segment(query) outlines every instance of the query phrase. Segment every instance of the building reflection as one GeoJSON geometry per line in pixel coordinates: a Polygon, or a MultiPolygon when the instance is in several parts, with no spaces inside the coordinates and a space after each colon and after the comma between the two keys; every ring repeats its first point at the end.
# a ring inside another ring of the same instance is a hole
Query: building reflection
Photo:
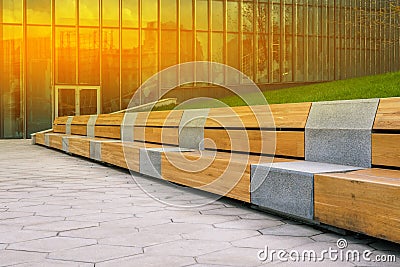
{"type": "MultiPolygon", "coordinates": [[[[197,60],[223,63],[238,69],[262,86],[273,84],[321,82],[399,70],[399,14],[394,12],[388,3],[400,5],[400,0],[376,1],[314,0],[310,1],[292,0],[101,0],[0,0],[0,83],[1,87],[0,104],[0,138],[19,138],[50,127],[58,104],[57,88],[99,88],[99,103],[94,103],[97,91],[82,91],[78,102],[91,103],[77,109],[85,113],[93,111],[97,104],[103,114],[126,108],[139,86],[158,71],[177,64],[197,60]]],[[[179,94],[185,98],[198,94],[220,97],[218,88],[200,83],[189,83],[182,87],[179,94]]],[[[164,92],[163,88],[155,90],[143,90],[136,100],[137,105],[156,99],[164,92]]],[[[176,83],[177,79],[194,79],[195,73],[181,73],[164,78],[163,82],[167,87],[176,83]]],[[[224,75],[216,68],[210,72],[217,81],[224,82],[224,75]]],[[[247,81],[229,77],[238,86],[247,81]]]]}

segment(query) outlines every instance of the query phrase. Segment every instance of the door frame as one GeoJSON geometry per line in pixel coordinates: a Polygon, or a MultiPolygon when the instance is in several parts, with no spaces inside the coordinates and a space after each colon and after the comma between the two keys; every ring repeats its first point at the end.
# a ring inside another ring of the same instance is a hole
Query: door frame
{"type": "Polygon", "coordinates": [[[100,99],[101,99],[100,94],[100,86],[91,86],[83,85],[85,86],[79,85],[80,86],[74,85],[56,85],[55,88],[55,96],[54,100],[55,106],[55,117],[58,117],[58,112],[59,106],[58,108],[59,90],[62,89],[74,89],[75,91],[75,116],[79,116],[80,114],[80,91],[86,89],[96,90],[97,94],[97,114],[100,114],[101,110],[100,99]]]}

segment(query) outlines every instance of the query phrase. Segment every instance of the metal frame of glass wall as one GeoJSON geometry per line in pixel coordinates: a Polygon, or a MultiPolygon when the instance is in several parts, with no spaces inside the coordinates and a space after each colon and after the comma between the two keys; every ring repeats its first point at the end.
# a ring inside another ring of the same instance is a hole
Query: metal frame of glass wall
{"type": "MultiPolygon", "coordinates": [[[[54,112],[54,88],[59,85],[78,86],[101,86],[101,113],[107,113],[125,108],[137,88],[148,78],[160,70],[175,64],[197,60],[204,60],[224,63],[241,70],[259,84],[320,82],[400,70],[399,40],[400,36],[398,13],[392,14],[391,4],[400,5],[400,0],[308,0],[96,0],[0,0],[0,98],[0,138],[20,138],[42,129],[50,128],[54,112]],[[389,12],[382,17],[382,7],[389,12]]],[[[151,97],[143,92],[139,101],[144,102],[151,97]]],[[[170,83],[181,77],[169,77],[170,83]]],[[[190,84],[185,87],[200,86],[204,84],[190,84]]]]}

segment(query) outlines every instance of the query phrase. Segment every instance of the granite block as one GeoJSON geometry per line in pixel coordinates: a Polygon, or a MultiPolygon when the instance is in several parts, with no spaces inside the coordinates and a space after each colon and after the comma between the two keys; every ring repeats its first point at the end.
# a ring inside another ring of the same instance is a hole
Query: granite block
{"type": "Polygon", "coordinates": [[[133,142],[134,140],[134,127],[136,120],[137,117],[137,113],[125,113],[121,126],[121,139],[122,141],[133,142]]]}
{"type": "Polygon", "coordinates": [[[101,161],[101,143],[100,141],[90,140],[90,158],[97,161],[101,161]]]}
{"type": "Polygon", "coordinates": [[[305,160],[310,161],[323,162],[328,163],[364,167],[371,167],[371,135],[373,125],[379,102],[379,99],[368,99],[366,100],[353,100],[339,101],[321,102],[313,103],[308,119],[305,131],[305,160]]]}
{"type": "Polygon", "coordinates": [[[91,115],[88,121],[87,126],[87,137],[94,138],[95,136],[95,126],[98,115],[91,115]]]}
{"type": "Polygon", "coordinates": [[[62,138],[62,150],[67,153],[69,153],[69,138],[65,136],[63,137],[62,138]]]}
{"type": "Polygon", "coordinates": [[[71,125],[73,120],[73,116],[69,116],[66,123],[66,133],[67,135],[71,135],[71,125]]]}
{"type": "Polygon", "coordinates": [[[314,220],[314,174],[320,173],[341,172],[347,172],[362,169],[358,167],[303,161],[296,161],[292,162],[265,164],[259,164],[251,165],[251,203],[261,207],[287,214],[307,220],[314,220]]]}
{"type": "Polygon", "coordinates": [[[193,149],[204,150],[204,126],[209,113],[209,109],[195,109],[193,110],[185,110],[182,116],[179,127],[179,146],[185,148],[193,149]]]}

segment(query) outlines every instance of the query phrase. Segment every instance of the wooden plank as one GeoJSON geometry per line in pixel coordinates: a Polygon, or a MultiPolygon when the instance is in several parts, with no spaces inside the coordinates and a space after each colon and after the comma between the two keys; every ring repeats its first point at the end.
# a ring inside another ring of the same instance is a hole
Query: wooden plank
{"type": "Polygon", "coordinates": [[[386,99],[381,99],[379,105],[373,129],[376,130],[400,130],[400,98],[388,98],[386,99]]]}
{"type": "Polygon", "coordinates": [[[377,165],[389,166],[400,167],[400,134],[372,134],[372,164],[377,165]]]}
{"type": "Polygon", "coordinates": [[[107,142],[103,142],[102,145],[102,161],[113,165],[128,169],[128,165],[130,170],[137,172],[139,172],[140,162],[140,148],[149,148],[162,147],[157,145],[151,144],[147,144],[138,142],[130,143],[126,143],[122,144],[122,142],[115,143],[107,142]]]}
{"type": "Polygon", "coordinates": [[[87,126],[85,125],[71,125],[71,134],[74,135],[81,135],[86,136],[87,134],[87,126]]]}
{"type": "Polygon", "coordinates": [[[69,138],[69,152],[73,154],[82,156],[88,158],[90,158],[90,138],[78,137],[71,137],[73,138],[69,138]]]}
{"type": "Polygon", "coordinates": [[[139,112],[136,119],[135,125],[138,126],[175,126],[175,127],[179,126],[180,122],[183,112],[183,110],[173,110],[171,111],[161,111],[143,112],[139,112]]]}
{"type": "Polygon", "coordinates": [[[61,134],[50,134],[49,137],[49,146],[56,149],[62,150],[62,137],[67,135],[61,134]]]}
{"type": "Polygon", "coordinates": [[[43,133],[36,133],[36,144],[45,145],[45,134],[43,133]]]}
{"type": "Polygon", "coordinates": [[[275,138],[275,133],[270,131],[248,130],[217,129],[204,129],[205,144],[205,148],[212,149],[214,148],[214,144],[217,149],[232,151],[236,151],[258,153],[283,156],[300,157],[304,157],[304,147],[305,143],[304,138],[304,132],[288,131],[280,131],[276,132],[276,150],[273,143],[266,141],[275,138]],[[244,141],[248,139],[248,143],[244,141]],[[263,143],[262,140],[266,140],[263,143]]]}
{"type": "Polygon", "coordinates": [[[74,116],[72,120],[71,125],[87,125],[88,122],[90,117],[89,115],[84,115],[80,116],[74,116]]]}
{"type": "MultiPolygon", "coordinates": [[[[167,152],[162,154],[162,175],[164,179],[173,182],[202,190],[229,197],[246,202],[250,202],[250,163],[268,162],[272,160],[271,158],[254,156],[250,156],[249,159],[242,155],[236,154],[233,159],[231,153],[226,153],[218,152],[214,158],[214,153],[208,152],[191,152],[187,153],[167,152]]],[[[291,161],[284,159],[274,159],[275,162],[291,161]]]]}
{"type": "Polygon", "coordinates": [[[67,123],[68,117],[66,116],[62,117],[56,117],[53,123],[55,125],[65,125],[67,123]]]}
{"type": "Polygon", "coordinates": [[[228,108],[219,108],[211,109],[205,125],[207,127],[225,127],[266,128],[274,127],[269,122],[272,116],[274,120],[275,128],[289,128],[304,129],[305,127],[309,112],[311,107],[311,103],[295,103],[293,104],[284,104],[265,106],[258,106],[248,107],[248,106],[228,108]]]}
{"type": "Polygon", "coordinates": [[[338,173],[319,175],[315,175],[315,191],[314,195],[315,201],[315,219],[323,223],[381,238],[396,242],[400,242],[400,171],[379,169],[368,169],[349,173],[338,173]]]}
{"type": "Polygon", "coordinates": [[[53,125],[53,131],[56,133],[63,133],[63,135],[66,131],[66,125],[53,125]]]}
{"type": "Polygon", "coordinates": [[[118,126],[106,126],[102,125],[100,126],[96,124],[95,129],[95,136],[98,137],[106,138],[119,139],[121,138],[120,128],[119,124],[118,126]]]}
{"type": "Polygon", "coordinates": [[[169,128],[147,127],[134,127],[134,136],[135,140],[140,141],[169,144],[173,145],[177,145],[179,144],[179,140],[178,135],[179,129],[177,128],[169,128]]]}
{"type": "Polygon", "coordinates": [[[120,126],[124,117],[124,114],[99,114],[96,121],[96,125],[100,125],[115,126],[120,126]]]}

